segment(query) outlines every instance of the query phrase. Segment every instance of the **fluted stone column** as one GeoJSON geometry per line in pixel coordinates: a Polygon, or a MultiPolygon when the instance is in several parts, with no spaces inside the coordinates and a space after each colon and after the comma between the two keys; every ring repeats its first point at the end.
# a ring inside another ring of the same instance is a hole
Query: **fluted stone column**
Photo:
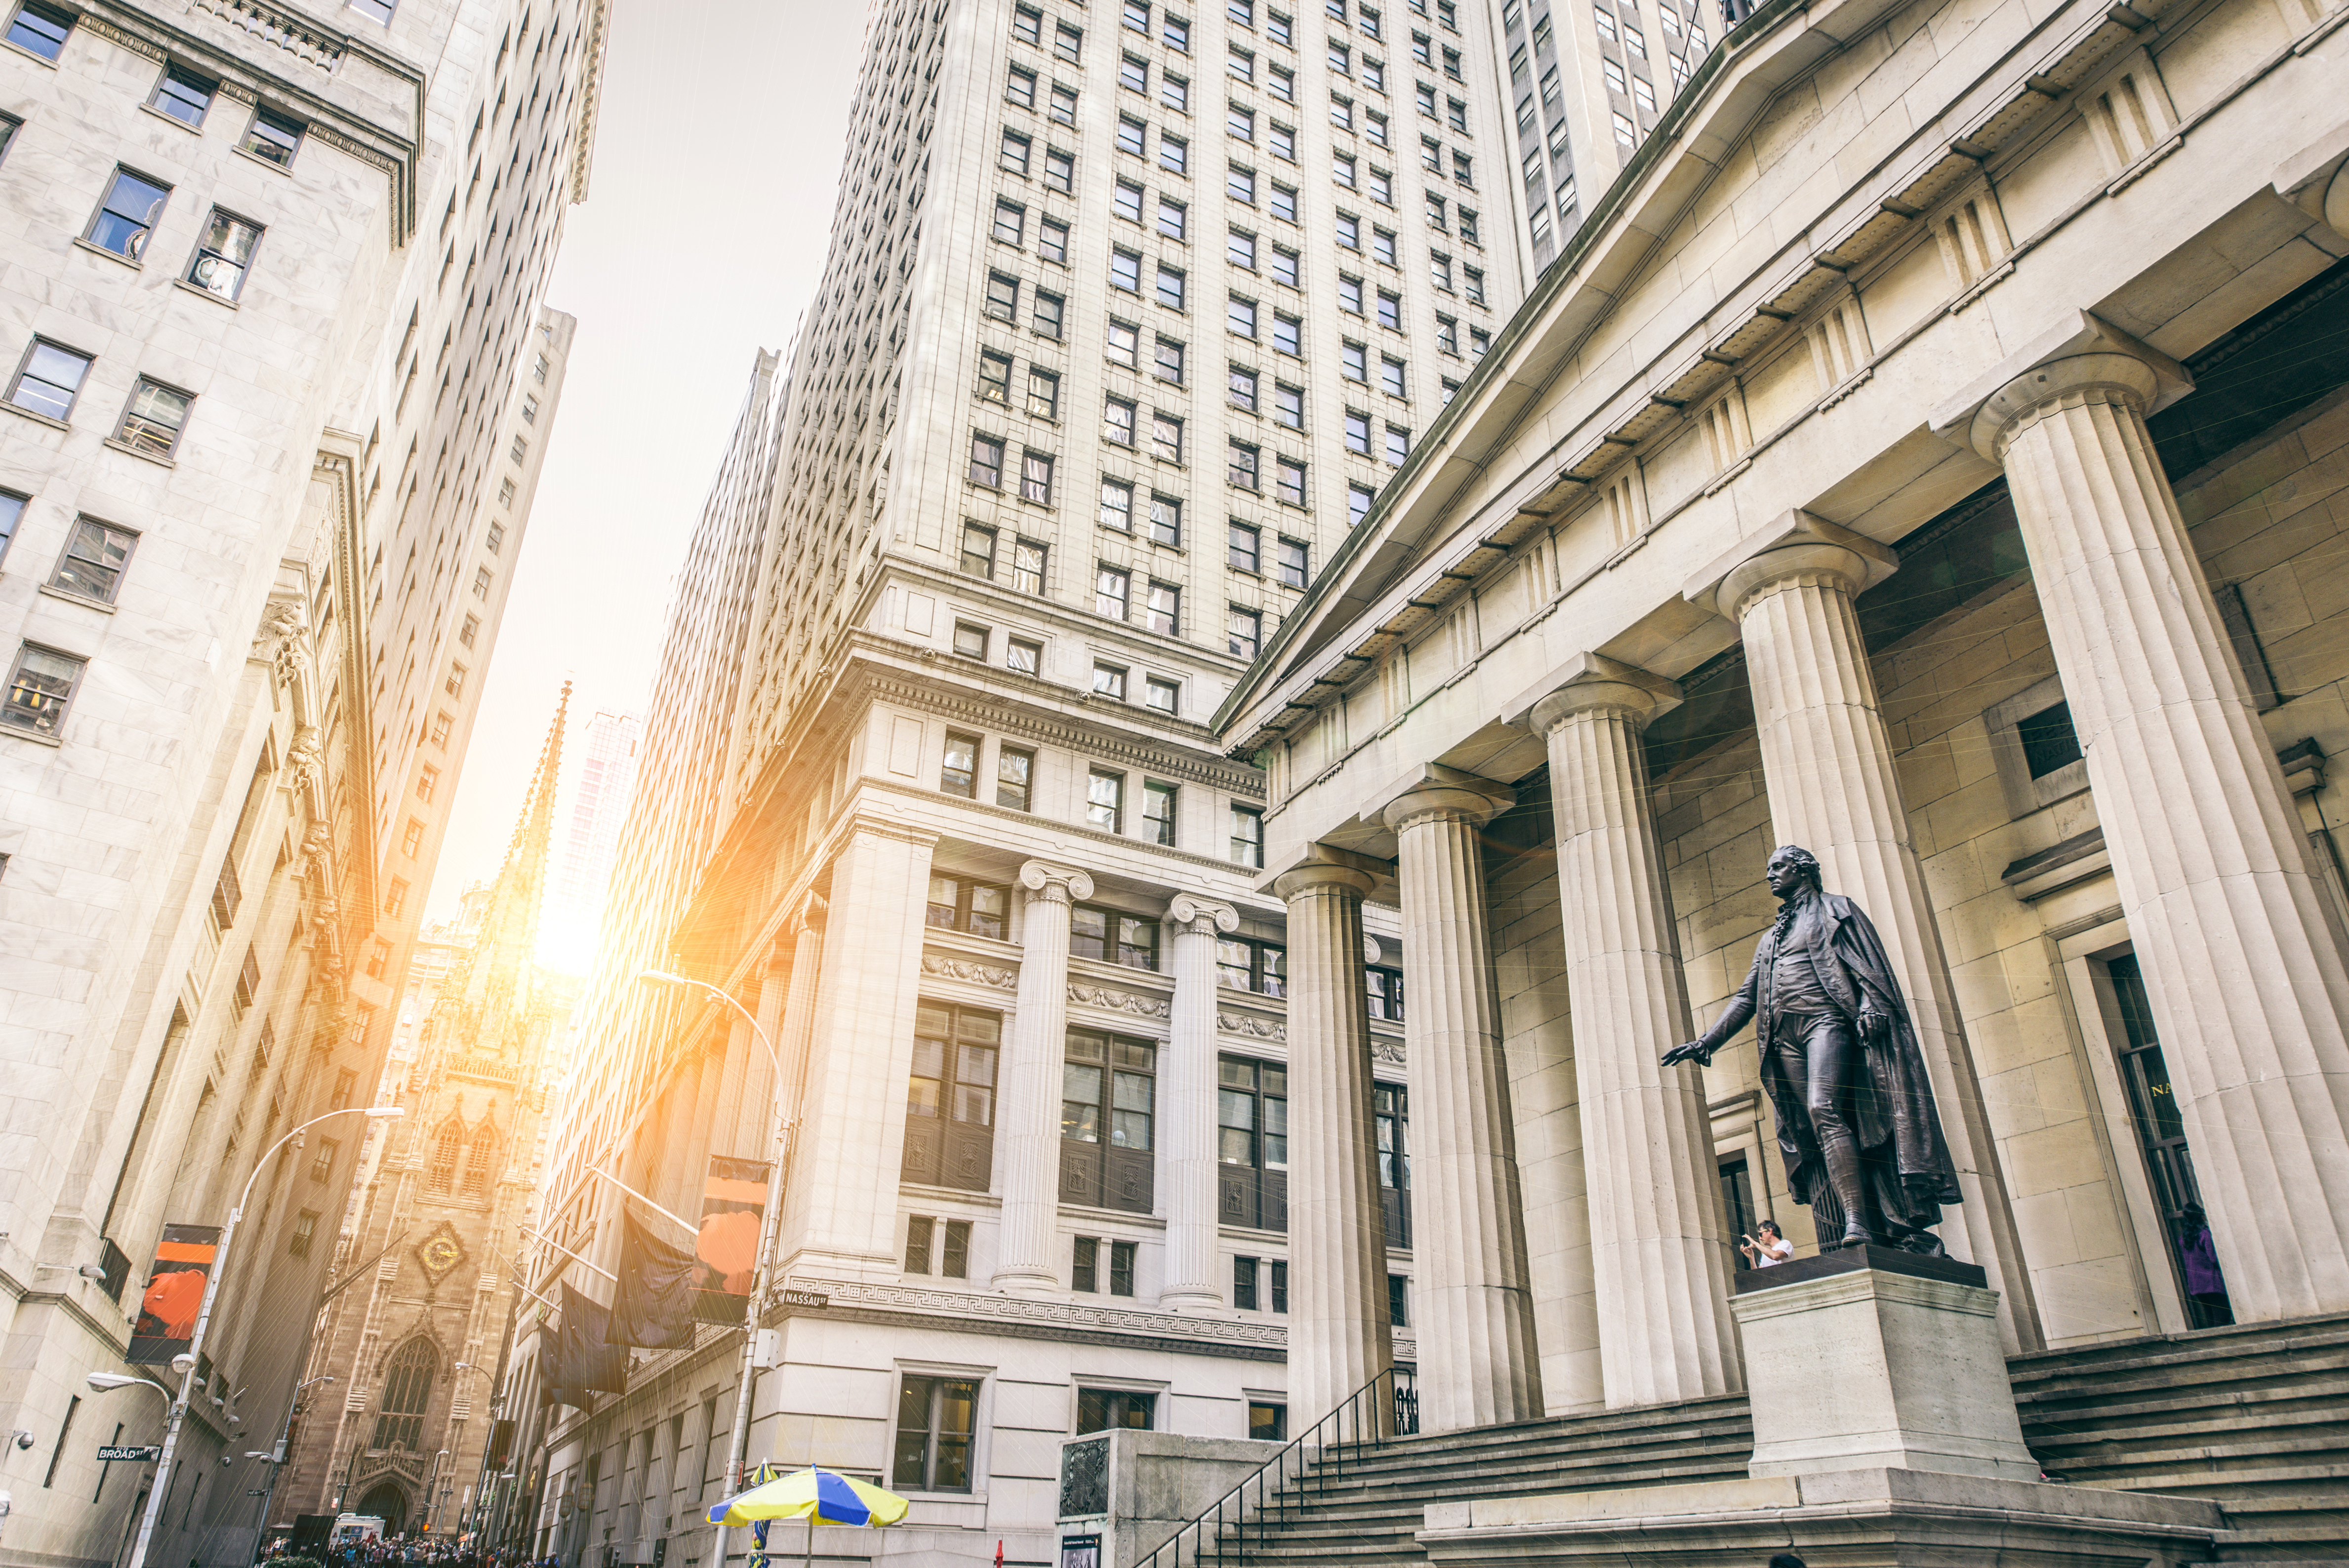
{"type": "Polygon", "coordinates": [[[2155,366],[2134,353],[2091,351],[2035,366],[1992,396],[1970,423],[1972,444],[2003,464],[2134,946],[2140,963],[2237,1320],[2268,1320],[2349,1310],[2349,977],[2276,760],[2143,419],[2158,386],[2155,366]]]}
{"type": "MultiPolygon", "coordinates": [[[[1301,1432],[1392,1364],[1392,1342],[1386,1299],[1384,1228],[1373,1134],[1372,1079],[1362,958],[1361,899],[1376,882],[1366,870],[1319,857],[1281,874],[1274,887],[1288,905],[1289,1147],[1288,1190],[1289,1304],[1288,1349],[1291,1428],[1301,1432]]],[[[1381,1400],[1381,1420],[1391,1419],[1391,1404],[1381,1400]]]]}
{"type": "Polygon", "coordinates": [[[1092,881],[1086,872],[1029,861],[1017,876],[1024,907],[1021,964],[1014,1013],[1004,1052],[997,1102],[998,1184],[1002,1199],[998,1264],[991,1282],[999,1290],[1039,1294],[1064,1289],[1055,1239],[1057,1228],[1062,1071],[1066,1052],[1068,965],[1072,904],[1092,895],[1092,881]]]}
{"type": "Polygon", "coordinates": [[[1225,1298],[1218,1265],[1217,1072],[1216,1057],[1216,939],[1238,927],[1238,912],[1229,904],[1183,892],[1171,900],[1165,920],[1171,934],[1170,967],[1174,985],[1168,1044],[1158,1063],[1158,1142],[1166,1234],[1165,1282],[1159,1301],[1163,1309],[1205,1311],[1222,1307],[1225,1298]]]}
{"type": "Polygon", "coordinates": [[[1423,779],[1384,808],[1383,820],[1398,835],[1403,969],[1411,984],[1405,1026],[1410,1119],[1414,1276],[1419,1355],[1416,1381],[1422,1431],[1435,1432],[1538,1418],[1543,1411],[1525,1230],[1477,830],[1514,799],[1514,791],[1492,781],[1431,768],[1423,779]]]}
{"type": "Polygon", "coordinates": [[[1692,1064],[1665,1068],[1661,1056],[1693,1035],[1670,900],[1650,806],[1641,730],[1651,717],[1680,701],[1677,686],[1645,672],[1589,655],[1578,673],[1532,708],[1533,727],[1547,738],[1588,1193],[1603,1386],[1609,1407],[1662,1403],[1723,1394],[1744,1384],[1729,1306],[1729,1243],[1701,1071],[1692,1064]]]}
{"type": "Polygon", "coordinates": [[[1938,1104],[1964,1202],[1945,1212],[1940,1233],[1951,1253],[1985,1268],[1990,1287],[2001,1293],[1999,1321],[2010,1354],[2043,1344],[2033,1294],[1934,914],[1910,835],[1878,699],[1852,601],[1859,590],[1889,574],[1898,562],[1883,546],[1805,513],[1794,512],[1738,552],[1744,558],[1709,572],[1688,594],[1738,622],[1743,637],[1775,840],[1810,849],[1821,861],[1826,890],[1855,899],[1878,927],[1908,1005],[1938,1104]]]}

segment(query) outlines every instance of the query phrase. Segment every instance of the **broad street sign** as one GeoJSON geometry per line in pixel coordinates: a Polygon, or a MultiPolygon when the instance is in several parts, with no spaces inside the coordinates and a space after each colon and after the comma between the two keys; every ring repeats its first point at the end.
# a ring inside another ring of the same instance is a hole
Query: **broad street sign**
{"type": "Polygon", "coordinates": [[[102,1462],[125,1461],[146,1461],[160,1460],[162,1449],[159,1446],[100,1446],[96,1456],[102,1462]]]}

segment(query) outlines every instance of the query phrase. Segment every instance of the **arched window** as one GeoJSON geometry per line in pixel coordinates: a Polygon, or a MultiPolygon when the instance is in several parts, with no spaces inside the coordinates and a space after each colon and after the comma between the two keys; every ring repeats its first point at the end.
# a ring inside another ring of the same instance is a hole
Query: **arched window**
{"type": "Polygon", "coordinates": [[[429,1341],[419,1336],[401,1346],[388,1359],[371,1448],[417,1449],[420,1445],[423,1418],[429,1402],[431,1386],[438,1364],[438,1353],[429,1341]]]}
{"type": "Polygon", "coordinates": [[[427,1181],[428,1191],[445,1193],[449,1191],[456,1176],[459,1156],[463,1139],[463,1130],[460,1122],[453,1116],[442,1124],[436,1134],[427,1181]]]}
{"type": "Polygon", "coordinates": [[[485,1197],[497,1165],[498,1139],[494,1130],[486,1121],[476,1130],[468,1149],[462,1181],[461,1196],[478,1201],[485,1197]]]}

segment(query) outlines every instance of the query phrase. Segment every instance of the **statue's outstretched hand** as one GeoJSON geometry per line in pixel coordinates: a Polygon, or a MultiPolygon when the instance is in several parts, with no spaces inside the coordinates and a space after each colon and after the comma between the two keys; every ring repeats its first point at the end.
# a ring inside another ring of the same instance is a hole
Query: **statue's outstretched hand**
{"type": "Polygon", "coordinates": [[[1682,1043],[1665,1053],[1661,1059],[1663,1064],[1668,1067],[1692,1060],[1702,1066],[1709,1066],[1713,1052],[1698,1041],[1692,1040],[1682,1043]]]}

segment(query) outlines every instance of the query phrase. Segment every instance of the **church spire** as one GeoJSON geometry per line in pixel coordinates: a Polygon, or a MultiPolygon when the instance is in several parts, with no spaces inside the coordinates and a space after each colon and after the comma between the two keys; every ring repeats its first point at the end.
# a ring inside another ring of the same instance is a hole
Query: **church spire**
{"type": "Polygon", "coordinates": [[[527,1006],[554,827],[555,804],[572,685],[565,681],[500,872],[488,892],[478,930],[463,962],[464,973],[442,992],[469,1016],[478,1050],[495,1051],[502,1035],[519,1039],[527,1006]]]}

